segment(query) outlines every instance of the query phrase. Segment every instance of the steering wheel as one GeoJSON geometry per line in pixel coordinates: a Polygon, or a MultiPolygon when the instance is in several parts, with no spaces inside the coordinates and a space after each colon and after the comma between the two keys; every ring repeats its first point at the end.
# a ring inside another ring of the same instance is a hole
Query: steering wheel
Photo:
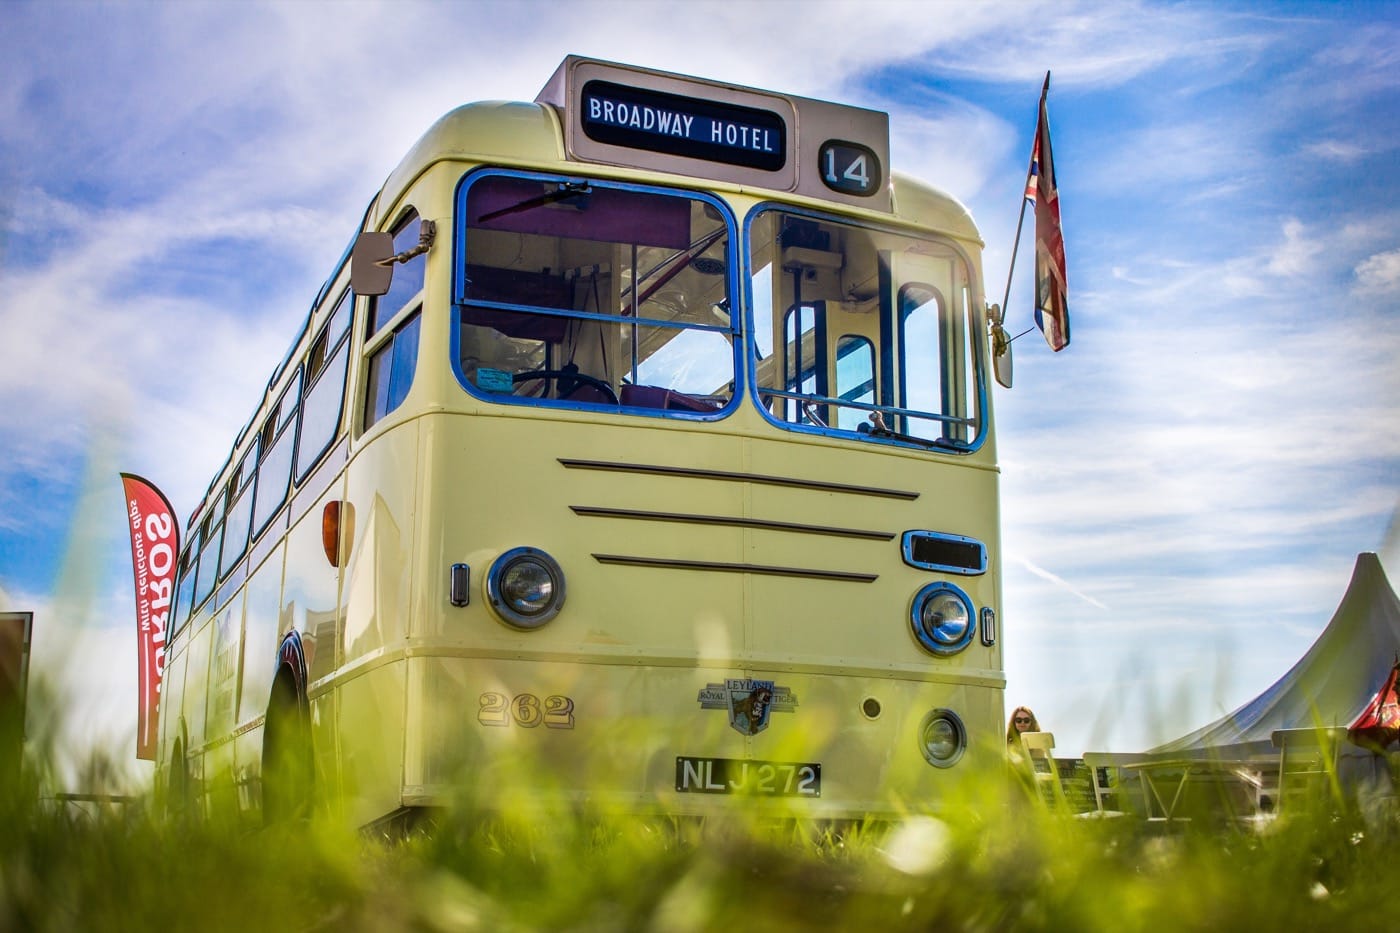
{"type": "Polygon", "coordinates": [[[618,396],[609,384],[590,375],[578,371],[576,366],[564,369],[552,370],[547,369],[518,373],[511,378],[513,384],[537,380],[554,381],[558,387],[558,399],[568,399],[584,384],[601,392],[615,405],[619,404],[618,396]]]}

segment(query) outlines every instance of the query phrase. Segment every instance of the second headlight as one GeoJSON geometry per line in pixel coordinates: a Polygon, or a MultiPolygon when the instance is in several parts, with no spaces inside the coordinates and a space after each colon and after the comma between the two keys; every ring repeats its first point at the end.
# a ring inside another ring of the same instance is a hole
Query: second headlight
{"type": "Polygon", "coordinates": [[[916,637],[924,648],[935,654],[948,655],[961,651],[970,643],[973,633],[973,609],[971,601],[963,591],[950,583],[938,582],[923,587],[912,600],[910,620],[916,637]]]}

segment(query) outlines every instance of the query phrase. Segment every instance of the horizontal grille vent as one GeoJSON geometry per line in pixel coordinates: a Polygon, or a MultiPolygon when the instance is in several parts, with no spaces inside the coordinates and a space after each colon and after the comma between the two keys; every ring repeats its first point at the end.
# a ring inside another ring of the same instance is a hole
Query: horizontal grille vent
{"type": "Polygon", "coordinates": [[[656,475],[804,489],[816,491],[912,501],[919,497],[919,493],[915,491],[847,484],[785,476],[701,469],[673,466],[559,458],[558,462],[567,469],[587,470],[656,475]]]}
{"type": "Polygon", "coordinates": [[[917,568],[966,575],[985,574],[987,562],[986,546],[980,541],[968,537],[928,531],[906,531],[903,537],[903,555],[906,563],[917,568]]]}

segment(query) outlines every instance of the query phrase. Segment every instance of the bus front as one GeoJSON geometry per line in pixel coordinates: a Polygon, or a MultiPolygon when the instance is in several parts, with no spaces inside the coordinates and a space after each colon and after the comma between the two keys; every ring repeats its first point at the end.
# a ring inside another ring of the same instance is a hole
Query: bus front
{"type": "Polygon", "coordinates": [[[959,778],[997,760],[1002,711],[999,518],[977,230],[957,202],[912,180],[888,177],[887,139],[825,136],[836,105],[763,94],[572,59],[580,66],[532,121],[557,136],[565,157],[480,159],[462,167],[451,189],[450,244],[428,258],[450,311],[439,329],[426,310],[419,380],[442,368],[445,397],[419,418],[416,446],[395,461],[420,476],[414,516],[416,616],[405,655],[402,805],[439,804],[465,787],[499,807],[554,796],[679,814],[743,808],[816,817],[861,817],[937,807],[959,778]],[[728,146],[725,125],[735,125],[733,151],[669,146],[620,131],[587,144],[586,114],[604,114],[603,97],[631,105],[625,120],[712,121],[709,139],[728,146]],[[754,168],[739,147],[765,145],[764,128],[784,138],[782,168],[754,168]]]}

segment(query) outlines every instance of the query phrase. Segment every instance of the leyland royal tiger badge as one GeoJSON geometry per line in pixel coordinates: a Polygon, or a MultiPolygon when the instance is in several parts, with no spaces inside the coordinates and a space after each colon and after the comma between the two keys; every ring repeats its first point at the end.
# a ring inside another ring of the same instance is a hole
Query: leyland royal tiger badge
{"type": "Polygon", "coordinates": [[[799,703],[790,688],[776,686],[773,680],[727,679],[722,683],[709,683],[699,693],[697,699],[703,709],[728,709],[730,726],[742,734],[752,736],[762,731],[768,726],[769,714],[774,711],[791,713],[799,703]]]}

